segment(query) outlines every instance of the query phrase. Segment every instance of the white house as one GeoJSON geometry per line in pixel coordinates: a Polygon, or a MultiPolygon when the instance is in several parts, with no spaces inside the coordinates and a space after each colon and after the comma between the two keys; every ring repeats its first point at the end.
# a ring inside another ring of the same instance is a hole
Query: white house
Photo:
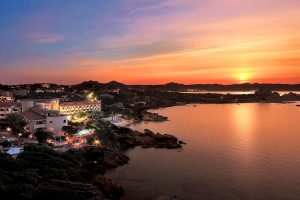
{"type": "Polygon", "coordinates": [[[0,102],[0,119],[4,119],[10,114],[21,114],[21,105],[20,103],[12,102],[0,102]]]}
{"type": "Polygon", "coordinates": [[[28,128],[31,133],[35,133],[38,130],[42,130],[51,132],[58,136],[59,136],[63,135],[62,128],[63,126],[67,126],[68,124],[67,115],[63,115],[58,112],[60,111],[50,110],[46,110],[42,108],[39,106],[33,106],[35,107],[30,108],[24,112],[22,114],[25,119],[28,123],[28,128]]]}

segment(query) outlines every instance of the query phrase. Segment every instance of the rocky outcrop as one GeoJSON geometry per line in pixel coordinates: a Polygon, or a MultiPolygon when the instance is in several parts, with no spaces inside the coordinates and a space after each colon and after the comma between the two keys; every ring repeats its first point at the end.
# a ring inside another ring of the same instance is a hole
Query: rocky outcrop
{"type": "Polygon", "coordinates": [[[172,197],[168,196],[160,196],[155,200],[178,200],[180,199],[176,196],[172,197]]]}
{"type": "MultiPolygon", "coordinates": [[[[92,184],[76,182],[67,181],[59,180],[50,180],[51,183],[56,186],[54,187],[48,187],[48,189],[46,184],[42,184],[38,186],[38,190],[39,189],[45,193],[52,193],[60,191],[62,192],[65,191],[65,192],[68,191],[68,193],[72,193],[73,192],[78,194],[76,195],[79,195],[85,198],[95,200],[103,200],[104,198],[102,194],[101,189],[92,184]]],[[[53,198],[55,198],[54,195],[53,198]]],[[[75,194],[74,197],[76,196],[75,194]]]]}
{"type": "Polygon", "coordinates": [[[147,111],[143,111],[141,114],[142,116],[142,120],[145,121],[155,121],[160,122],[169,120],[168,119],[168,118],[164,116],[162,116],[156,113],[152,113],[147,111]]]}
{"type": "Polygon", "coordinates": [[[102,163],[105,168],[115,168],[122,165],[127,164],[129,160],[129,157],[122,153],[122,152],[114,150],[115,149],[111,149],[105,153],[103,159],[103,163],[102,163]]]}
{"type": "Polygon", "coordinates": [[[97,186],[104,194],[104,195],[109,197],[112,199],[117,199],[122,196],[124,195],[124,190],[122,186],[118,183],[112,179],[108,177],[104,176],[97,176],[94,181],[93,185],[97,186]]]}
{"type": "Polygon", "coordinates": [[[144,148],[152,148],[150,147],[157,148],[163,148],[172,149],[181,148],[183,143],[182,140],[180,143],[178,140],[175,136],[166,134],[155,133],[151,130],[145,129],[143,133],[129,129],[127,129],[131,131],[124,131],[122,128],[122,134],[118,134],[118,140],[123,150],[125,150],[132,147],[139,146],[143,147],[144,148]]]}

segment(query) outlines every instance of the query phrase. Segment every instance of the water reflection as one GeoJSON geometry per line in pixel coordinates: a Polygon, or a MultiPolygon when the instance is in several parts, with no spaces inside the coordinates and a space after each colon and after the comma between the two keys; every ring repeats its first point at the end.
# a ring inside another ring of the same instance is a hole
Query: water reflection
{"type": "Polygon", "coordinates": [[[255,113],[255,107],[252,106],[248,104],[242,104],[232,108],[232,112],[233,126],[235,129],[235,131],[242,141],[243,140],[249,140],[251,136],[252,132],[253,133],[255,113]]]}
{"type": "Polygon", "coordinates": [[[141,130],[146,128],[163,133],[173,134],[187,143],[182,152],[171,150],[145,149],[137,148],[128,152],[130,159],[130,164],[107,173],[121,183],[129,193],[125,199],[143,199],[147,197],[154,199],[160,194],[177,195],[182,199],[239,200],[271,200],[298,200],[300,195],[299,187],[300,183],[300,128],[298,119],[300,115],[300,109],[294,105],[264,104],[237,104],[216,105],[208,104],[195,107],[191,105],[161,109],[154,111],[169,117],[170,121],[159,123],[137,124],[132,127],[141,130]]]}

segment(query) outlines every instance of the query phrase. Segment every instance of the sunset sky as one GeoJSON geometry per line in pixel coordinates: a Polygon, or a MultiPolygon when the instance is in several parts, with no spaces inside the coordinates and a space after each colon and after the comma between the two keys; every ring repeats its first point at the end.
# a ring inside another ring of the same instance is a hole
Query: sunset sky
{"type": "Polygon", "coordinates": [[[106,82],[114,80],[130,84],[158,84],[170,82],[189,83],[219,83],[226,84],[247,82],[276,83],[300,83],[300,0],[119,0],[62,0],[58,1],[48,0],[0,0],[0,83],[6,84],[42,82],[71,83],[78,83],[85,80],[96,80],[100,82],[106,82]]]}

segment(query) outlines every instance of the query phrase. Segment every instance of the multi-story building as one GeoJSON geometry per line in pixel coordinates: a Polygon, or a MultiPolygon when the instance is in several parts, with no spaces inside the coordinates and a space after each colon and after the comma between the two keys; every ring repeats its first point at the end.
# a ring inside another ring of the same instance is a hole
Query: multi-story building
{"type": "Polygon", "coordinates": [[[20,103],[12,102],[0,102],[0,119],[5,119],[10,114],[21,114],[22,110],[22,108],[20,103]]]}
{"type": "Polygon", "coordinates": [[[60,113],[68,115],[72,115],[76,113],[82,113],[92,111],[101,111],[101,101],[78,101],[76,102],[64,102],[60,103],[60,113]]]}
{"type": "Polygon", "coordinates": [[[53,110],[60,111],[61,114],[70,115],[72,115],[78,113],[82,113],[92,111],[101,111],[101,101],[95,101],[97,100],[91,101],[82,101],[64,102],[60,102],[59,99],[35,99],[31,100],[21,100],[23,111],[25,111],[29,108],[35,105],[37,105],[46,110],[53,110]]]}
{"type": "Polygon", "coordinates": [[[68,122],[67,115],[60,114],[59,111],[50,110],[46,110],[42,108],[39,106],[35,106],[30,108],[24,112],[22,114],[24,118],[28,123],[28,127],[27,127],[30,133],[34,133],[38,130],[48,131],[53,133],[58,136],[59,136],[63,135],[62,128],[63,126],[67,126],[68,122]]]}
{"type": "Polygon", "coordinates": [[[33,101],[35,105],[39,105],[41,107],[46,110],[55,110],[59,111],[60,109],[60,104],[59,99],[34,99],[33,101]]]}
{"type": "Polygon", "coordinates": [[[0,102],[13,102],[14,101],[13,94],[12,92],[6,91],[5,92],[1,92],[0,95],[0,102]]]}

